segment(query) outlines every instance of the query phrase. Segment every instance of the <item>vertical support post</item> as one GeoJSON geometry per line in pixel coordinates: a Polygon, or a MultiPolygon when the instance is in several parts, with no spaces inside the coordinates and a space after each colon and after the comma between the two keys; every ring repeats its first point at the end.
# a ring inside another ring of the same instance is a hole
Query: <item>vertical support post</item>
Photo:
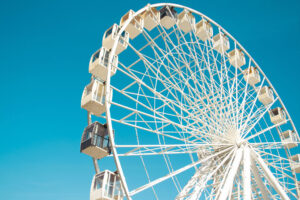
{"type": "Polygon", "coordinates": [[[243,199],[246,200],[251,200],[251,173],[250,168],[251,164],[250,153],[249,147],[246,145],[244,146],[243,163],[243,199]]]}
{"type": "Polygon", "coordinates": [[[227,199],[230,192],[231,189],[232,191],[233,183],[234,179],[239,168],[241,161],[243,153],[241,148],[239,148],[236,152],[235,157],[233,161],[233,163],[230,170],[228,174],[225,178],[226,179],[224,184],[222,187],[220,196],[216,199],[221,200],[225,200],[227,199]]]}
{"type": "Polygon", "coordinates": [[[252,162],[251,163],[251,167],[252,173],[254,177],[255,181],[259,188],[262,195],[263,200],[269,200],[270,198],[268,196],[268,192],[259,174],[255,161],[251,158],[252,162]]]}
{"type": "Polygon", "coordinates": [[[97,174],[100,173],[100,169],[98,164],[97,159],[93,158],[92,157],[93,161],[94,167],[97,174]]]}
{"type": "Polygon", "coordinates": [[[283,200],[289,200],[289,198],[288,196],[276,178],[270,170],[264,161],[259,154],[252,149],[251,150],[251,155],[257,162],[260,166],[264,172],[265,177],[266,177],[271,184],[272,186],[280,196],[283,200]]]}

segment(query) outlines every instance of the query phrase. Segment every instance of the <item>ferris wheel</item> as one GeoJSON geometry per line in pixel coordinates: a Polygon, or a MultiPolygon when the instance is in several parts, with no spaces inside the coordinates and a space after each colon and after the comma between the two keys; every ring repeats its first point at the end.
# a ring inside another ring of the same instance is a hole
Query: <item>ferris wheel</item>
{"type": "Polygon", "coordinates": [[[91,183],[90,200],[153,199],[176,199],[180,200],[213,199],[223,200],[230,199],[300,199],[300,169],[299,136],[291,118],[281,99],[261,68],[244,48],[223,28],[211,19],[198,11],[177,4],[161,3],[146,6],[135,13],[132,9],[122,17],[119,24],[114,24],[104,33],[101,48],[92,55],[89,66],[89,71],[92,75],[90,83],[85,87],[80,106],[88,111],[88,124],[82,135],[80,151],[92,157],[96,173],[91,183]]]}

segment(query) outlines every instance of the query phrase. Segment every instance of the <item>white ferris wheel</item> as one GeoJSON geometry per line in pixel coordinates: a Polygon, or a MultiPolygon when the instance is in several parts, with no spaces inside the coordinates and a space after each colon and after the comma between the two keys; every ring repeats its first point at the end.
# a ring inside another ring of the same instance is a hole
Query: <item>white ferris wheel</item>
{"type": "Polygon", "coordinates": [[[92,75],[91,82],[85,87],[80,106],[88,111],[88,125],[83,132],[80,151],[92,157],[96,172],[91,185],[90,200],[151,199],[216,199],[220,200],[231,199],[286,199],[299,199],[300,189],[299,175],[300,171],[299,136],[290,116],[277,92],[263,71],[249,54],[230,34],[214,21],[198,11],[177,4],[161,3],[146,6],[135,13],[131,10],[121,18],[120,23],[112,25],[104,34],[101,48],[92,55],[89,66],[89,71],[92,75]]]}

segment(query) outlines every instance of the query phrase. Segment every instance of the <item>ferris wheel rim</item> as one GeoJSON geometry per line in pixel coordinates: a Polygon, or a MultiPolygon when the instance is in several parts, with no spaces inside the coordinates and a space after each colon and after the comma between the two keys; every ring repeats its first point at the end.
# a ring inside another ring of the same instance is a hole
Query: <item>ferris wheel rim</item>
{"type": "MultiPolygon", "coordinates": [[[[207,19],[219,28],[237,44],[240,49],[242,49],[245,54],[249,57],[259,70],[267,82],[273,89],[274,92],[285,111],[295,132],[299,138],[299,135],[293,122],[293,121],[280,97],[275,89],[272,84],[256,62],[241,44],[230,34],[221,26],[213,20],[208,17],[200,12],[188,7],[177,4],[169,3],[159,3],[150,5],[151,7],[172,6],[183,9],[186,9],[190,11],[207,19]]],[[[110,108],[109,95],[106,95],[105,107],[106,109],[106,117],[108,125],[108,131],[110,139],[112,142],[112,150],[113,156],[115,160],[117,170],[119,171],[121,180],[124,190],[125,194],[129,200],[131,196],[127,186],[127,183],[125,179],[125,175],[123,173],[122,167],[120,163],[118,154],[116,148],[116,144],[114,143],[114,139],[112,123],[110,108]]],[[[110,82],[111,65],[113,57],[112,55],[116,52],[117,42],[115,42],[113,46],[111,51],[112,53],[109,57],[107,77],[106,86],[106,93],[109,94],[110,82]]],[[[121,28],[117,35],[117,40],[120,38],[121,34],[125,29],[134,17],[140,14],[148,8],[144,7],[137,11],[121,28]]],[[[88,117],[90,120],[91,118],[89,115],[88,117]]]]}

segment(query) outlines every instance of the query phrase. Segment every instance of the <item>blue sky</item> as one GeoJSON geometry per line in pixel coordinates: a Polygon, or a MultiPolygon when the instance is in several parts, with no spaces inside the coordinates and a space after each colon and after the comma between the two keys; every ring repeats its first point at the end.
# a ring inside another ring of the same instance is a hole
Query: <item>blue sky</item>
{"type": "MultiPolygon", "coordinates": [[[[0,81],[2,96],[0,103],[0,122],[1,126],[0,155],[0,194],[2,199],[54,200],[77,200],[88,199],[93,170],[91,159],[79,153],[79,148],[81,133],[86,124],[86,112],[80,108],[80,101],[83,88],[89,79],[88,64],[90,56],[101,44],[102,33],[114,23],[118,23],[121,16],[130,9],[137,10],[147,4],[148,1],[118,0],[112,1],[35,1],[1,1],[0,6],[0,81]]],[[[247,1],[234,0],[228,1],[221,0],[209,1],[191,0],[189,1],[172,1],[199,10],[220,24],[240,42],[258,63],[273,84],[286,106],[297,127],[300,123],[299,111],[300,87],[299,81],[300,67],[299,61],[300,55],[300,1],[261,1],[257,0],[247,1]]],[[[160,1],[149,1],[154,4],[160,1]]]]}

